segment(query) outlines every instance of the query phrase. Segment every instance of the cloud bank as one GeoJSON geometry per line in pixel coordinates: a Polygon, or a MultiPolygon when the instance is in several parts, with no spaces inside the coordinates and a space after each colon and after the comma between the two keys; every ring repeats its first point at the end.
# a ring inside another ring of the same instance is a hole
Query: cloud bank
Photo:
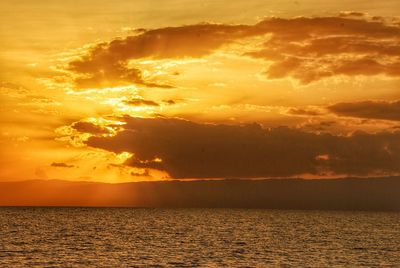
{"type": "Polygon", "coordinates": [[[155,169],[166,171],[173,178],[179,179],[190,178],[254,178],[295,176],[303,174],[312,174],[322,176],[328,174],[363,175],[380,174],[395,174],[400,172],[400,132],[383,132],[372,134],[357,132],[349,136],[337,136],[330,134],[318,134],[305,132],[301,130],[282,127],[266,129],[257,124],[241,125],[202,124],[184,120],[168,118],[138,118],[126,116],[123,120],[125,123],[124,130],[111,137],[92,137],[87,141],[87,145],[116,153],[127,152],[132,153],[133,157],[127,160],[125,164],[133,167],[155,169]]]}

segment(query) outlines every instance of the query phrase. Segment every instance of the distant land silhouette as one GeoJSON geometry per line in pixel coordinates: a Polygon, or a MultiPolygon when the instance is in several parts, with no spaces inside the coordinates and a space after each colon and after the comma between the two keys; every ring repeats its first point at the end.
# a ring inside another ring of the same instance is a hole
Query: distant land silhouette
{"type": "Polygon", "coordinates": [[[210,208],[255,208],[278,209],[331,210],[363,210],[386,211],[400,211],[400,177],[386,177],[384,178],[355,178],[308,180],[300,179],[227,180],[172,181],[140,182],[113,184],[90,182],[72,182],[52,180],[48,181],[37,180],[17,182],[0,182],[0,206],[88,206],[111,207],[153,207],[176,208],[195,208],[199,207],[210,208]]]}

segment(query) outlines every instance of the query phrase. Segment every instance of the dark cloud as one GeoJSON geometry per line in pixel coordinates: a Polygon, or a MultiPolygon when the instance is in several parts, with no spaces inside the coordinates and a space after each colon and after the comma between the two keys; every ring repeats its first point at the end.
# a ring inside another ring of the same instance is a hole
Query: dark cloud
{"type": "Polygon", "coordinates": [[[354,117],[373,119],[380,119],[387,120],[400,121],[400,100],[390,102],[388,101],[368,101],[348,103],[339,103],[329,106],[328,109],[333,112],[339,115],[354,117]]]}
{"type": "Polygon", "coordinates": [[[144,170],[146,171],[140,173],[138,172],[133,172],[132,170],[131,175],[131,176],[142,177],[151,177],[150,173],[148,169],[144,170]]]}
{"type": "Polygon", "coordinates": [[[72,124],[72,128],[80,132],[82,132],[94,134],[106,134],[110,132],[106,129],[102,127],[89,122],[85,122],[81,121],[82,122],[77,122],[72,124]]]}
{"type": "Polygon", "coordinates": [[[302,124],[301,125],[301,129],[308,131],[322,133],[320,132],[335,133],[342,133],[338,127],[338,122],[334,121],[325,121],[315,120],[317,121],[312,120],[308,120],[308,121],[302,124]]]}
{"type": "Polygon", "coordinates": [[[336,136],[329,134],[319,134],[309,133],[294,129],[284,128],[263,129],[260,125],[256,124],[237,126],[228,125],[200,124],[188,121],[176,119],[158,118],[153,119],[125,117],[125,130],[112,137],[92,137],[86,142],[90,146],[118,153],[130,152],[135,155],[124,164],[139,168],[159,169],[168,172],[172,178],[249,178],[291,176],[307,173],[318,175],[329,173],[355,175],[364,175],[400,172],[400,132],[369,134],[358,132],[348,136],[336,136]],[[321,160],[321,155],[327,156],[321,160]]]}
{"type": "Polygon", "coordinates": [[[326,114],[320,109],[312,108],[292,108],[290,109],[289,110],[289,114],[297,115],[312,116],[318,116],[326,114]]]}
{"type": "Polygon", "coordinates": [[[142,99],[138,98],[134,98],[129,100],[124,101],[124,103],[129,105],[136,106],[159,106],[159,103],[155,102],[156,101],[142,99]]]}
{"type": "Polygon", "coordinates": [[[50,165],[53,167],[69,168],[72,168],[76,166],[73,165],[69,165],[65,163],[61,162],[54,162],[50,165]]]}

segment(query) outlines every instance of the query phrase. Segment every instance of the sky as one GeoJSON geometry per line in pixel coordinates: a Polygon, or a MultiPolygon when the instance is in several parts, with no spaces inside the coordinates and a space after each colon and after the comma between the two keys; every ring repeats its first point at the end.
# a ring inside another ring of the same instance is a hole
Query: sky
{"type": "Polygon", "coordinates": [[[37,179],[55,179],[75,181],[95,181],[112,183],[138,181],[220,179],[242,178],[247,179],[299,177],[313,179],[354,176],[363,177],[400,175],[400,2],[396,0],[379,1],[357,0],[318,1],[314,0],[279,1],[263,0],[233,1],[205,1],[183,0],[160,1],[52,0],[2,0],[0,4],[0,103],[0,181],[15,181],[37,179]]]}

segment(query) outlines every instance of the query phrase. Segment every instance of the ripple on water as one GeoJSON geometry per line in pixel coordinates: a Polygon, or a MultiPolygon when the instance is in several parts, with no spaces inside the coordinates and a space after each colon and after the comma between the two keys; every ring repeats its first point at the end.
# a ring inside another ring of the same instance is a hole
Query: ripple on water
{"type": "Polygon", "coordinates": [[[128,266],[159,267],[202,267],[211,266],[244,267],[287,266],[380,266],[385,265],[400,266],[400,213],[295,211],[223,209],[135,209],[101,208],[0,208],[0,267],[76,267],[89,266],[124,267],[128,266]]]}

